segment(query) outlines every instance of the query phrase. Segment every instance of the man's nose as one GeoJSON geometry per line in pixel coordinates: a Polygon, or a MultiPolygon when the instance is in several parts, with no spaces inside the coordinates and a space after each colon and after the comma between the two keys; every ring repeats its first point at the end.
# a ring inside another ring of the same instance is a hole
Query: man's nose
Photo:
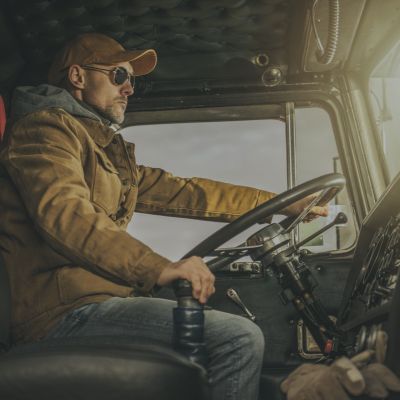
{"type": "Polygon", "coordinates": [[[125,96],[131,96],[134,92],[134,85],[133,87],[129,79],[122,85],[121,90],[121,94],[125,96]]]}

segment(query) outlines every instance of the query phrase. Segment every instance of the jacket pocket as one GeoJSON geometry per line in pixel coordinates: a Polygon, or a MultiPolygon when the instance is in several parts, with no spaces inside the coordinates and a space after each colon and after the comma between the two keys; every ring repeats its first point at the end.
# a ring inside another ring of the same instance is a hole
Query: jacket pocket
{"type": "Polygon", "coordinates": [[[118,175],[118,171],[104,153],[99,150],[96,150],[95,173],[92,188],[92,201],[103,209],[109,215],[114,214],[118,211],[122,185],[118,175]]]}
{"type": "Polygon", "coordinates": [[[129,297],[133,292],[133,288],[117,284],[100,276],[80,267],[63,267],[57,271],[57,281],[60,300],[62,304],[70,304],[77,300],[87,296],[100,295],[107,295],[121,297],[129,297]]]}

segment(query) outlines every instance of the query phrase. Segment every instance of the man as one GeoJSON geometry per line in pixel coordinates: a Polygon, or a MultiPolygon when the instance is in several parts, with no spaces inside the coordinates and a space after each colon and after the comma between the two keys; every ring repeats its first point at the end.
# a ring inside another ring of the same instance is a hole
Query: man
{"type": "MultiPolygon", "coordinates": [[[[134,92],[134,76],[149,74],[156,66],[156,54],[153,50],[127,51],[111,38],[98,34],[84,34],[69,42],[55,59],[49,71],[49,86],[17,88],[12,105],[12,121],[0,154],[0,162],[4,169],[1,178],[0,209],[1,216],[0,249],[10,276],[12,292],[12,334],[16,344],[48,338],[79,335],[122,335],[170,344],[172,335],[172,314],[173,302],[134,295],[149,293],[155,285],[165,286],[179,278],[189,280],[193,287],[193,296],[203,304],[214,291],[214,277],[199,257],[173,262],[166,259],[125,232],[134,211],[222,221],[231,221],[243,213],[273,197],[273,193],[199,178],[185,179],[175,177],[163,170],[136,165],[133,145],[124,141],[116,129],[123,121],[128,99],[134,92]]],[[[243,318],[214,311],[206,311],[205,336],[209,360],[208,368],[214,399],[256,399],[264,344],[263,335],[256,325],[243,318]]],[[[298,215],[311,199],[305,199],[283,211],[288,215],[298,215]]],[[[327,215],[326,207],[313,207],[313,215],[327,215]]]]}

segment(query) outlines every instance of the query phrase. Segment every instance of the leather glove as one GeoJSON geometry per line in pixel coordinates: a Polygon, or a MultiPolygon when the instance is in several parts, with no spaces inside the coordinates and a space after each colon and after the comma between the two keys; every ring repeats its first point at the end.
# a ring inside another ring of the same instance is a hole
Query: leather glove
{"type": "Polygon", "coordinates": [[[390,369],[383,365],[386,353],[388,337],[385,331],[378,331],[375,346],[375,362],[368,364],[360,358],[363,353],[358,354],[352,358],[352,362],[358,367],[359,367],[365,381],[366,387],[363,393],[364,394],[375,399],[384,399],[388,397],[390,391],[400,392],[400,380],[390,369]]]}
{"type": "Polygon", "coordinates": [[[300,366],[293,372],[282,382],[281,387],[282,391],[286,394],[288,400],[350,400],[349,394],[356,396],[362,394],[365,389],[365,381],[359,369],[347,358],[344,357],[339,359],[329,366],[317,364],[305,364],[300,366]]]}
{"type": "Polygon", "coordinates": [[[350,359],[343,357],[334,362],[331,366],[305,364],[296,369],[281,385],[282,391],[287,394],[287,400],[350,400],[349,394],[355,396],[363,394],[375,399],[385,399],[389,394],[388,390],[400,392],[400,380],[391,370],[382,364],[386,350],[387,335],[383,332],[378,334],[376,350],[376,362],[368,364],[375,354],[375,352],[369,350],[363,352],[350,359]]]}
{"type": "Polygon", "coordinates": [[[398,377],[388,368],[382,364],[377,363],[373,363],[365,366],[361,370],[366,386],[363,394],[375,399],[384,399],[388,397],[390,391],[400,392],[400,381],[398,377]]]}

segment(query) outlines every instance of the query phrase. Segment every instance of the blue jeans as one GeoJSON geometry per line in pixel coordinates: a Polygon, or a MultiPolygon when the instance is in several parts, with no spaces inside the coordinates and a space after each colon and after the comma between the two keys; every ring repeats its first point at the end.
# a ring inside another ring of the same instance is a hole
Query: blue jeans
{"type": "MultiPolygon", "coordinates": [[[[259,382],[264,350],[264,338],[260,329],[252,322],[244,318],[215,310],[205,310],[205,337],[208,359],[207,369],[210,382],[213,400],[254,400],[258,399],[259,382]]],[[[173,327],[172,318],[172,311],[177,303],[169,300],[143,297],[129,298],[122,298],[114,297],[102,303],[86,305],[67,314],[64,318],[49,334],[46,338],[57,338],[69,336],[93,336],[100,335],[115,336],[118,343],[118,336],[132,336],[132,341],[149,341],[171,347],[173,327]]]]}

